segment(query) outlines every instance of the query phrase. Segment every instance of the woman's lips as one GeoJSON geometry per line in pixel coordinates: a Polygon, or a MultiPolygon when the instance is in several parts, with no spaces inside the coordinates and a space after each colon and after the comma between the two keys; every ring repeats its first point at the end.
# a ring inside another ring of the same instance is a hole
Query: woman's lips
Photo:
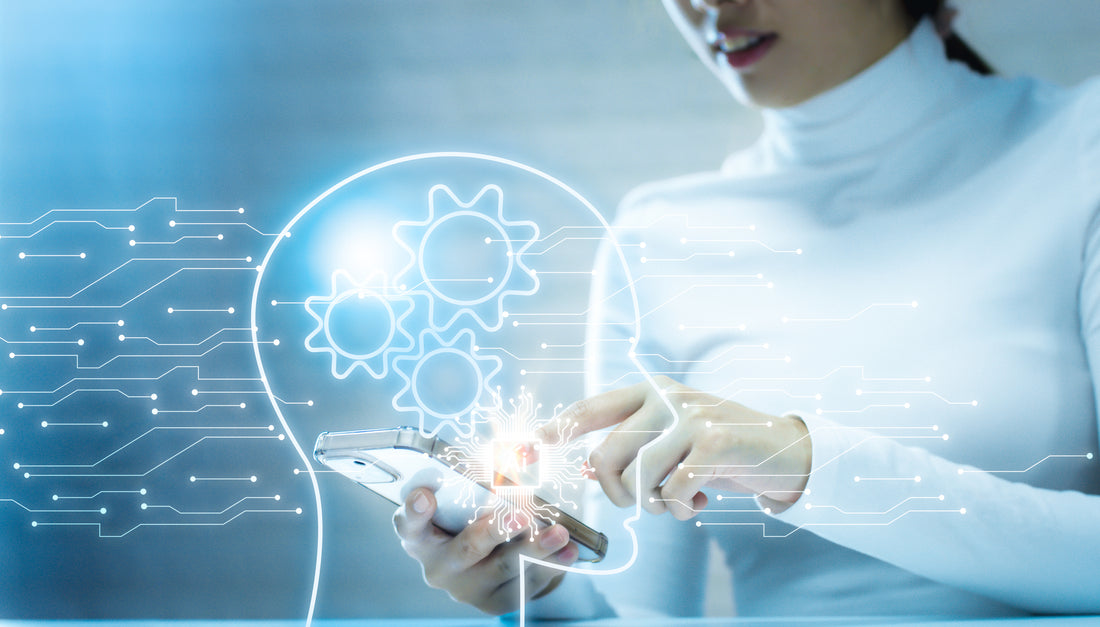
{"type": "Polygon", "coordinates": [[[739,31],[719,32],[718,37],[712,47],[716,54],[725,58],[728,64],[735,69],[743,69],[752,66],[765,56],[778,38],[777,34],[737,30],[739,31]]]}

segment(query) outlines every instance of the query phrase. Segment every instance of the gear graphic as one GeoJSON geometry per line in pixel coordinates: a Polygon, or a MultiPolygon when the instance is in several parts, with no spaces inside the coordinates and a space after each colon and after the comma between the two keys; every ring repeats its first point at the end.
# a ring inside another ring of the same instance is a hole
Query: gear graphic
{"type": "Polygon", "coordinates": [[[398,273],[396,283],[411,293],[425,293],[430,297],[429,325],[438,332],[450,328],[461,316],[467,316],[488,332],[501,329],[505,317],[504,298],[513,295],[532,295],[540,288],[537,273],[525,264],[524,254],[539,237],[538,225],[531,221],[509,221],[504,216],[504,194],[499,186],[491,184],[483,187],[471,201],[463,202],[447,185],[435,185],[428,192],[428,217],[422,221],[400,221],[394,225],[393,234],[398,244],[410,254],[412,260],[398,273]],[[475,205],[481,205],[485,210],[475,210],[475,205]]]}
{"type": "Polygon", "coordinates": [[[414,337],[402,326],[415,307],[411,296],[393,292],[384,273],[374,272],[363,282],[356,282],[346,270],[337,270],[332,274],[330,295],[306,298],[305,309],[318,325],[305,339],[305,347],[309,352],[331,354],[331,374],[338,379],[346,379],[356,367],[361,367],[374,379],[384,379],[388,374],[391,355],[411,351],[414,337]]]}
{"type": "Polygon", "coordinates": [[[448,341],[433,330],[425,329],[420,333],[417,343],[417,353],[394,357],[393,368],[404,384],[393,398],[393,406],[397,411],[418,413],[421,432],[425,432],[425,415],[451,422],[459,432],[465,431],[454,421],[467,415],[479,406],[479,402],[493,393],[491,381],[502,368],[502,361],[499,357],[479,355],[473,330],[463,328],[448,341]]]}

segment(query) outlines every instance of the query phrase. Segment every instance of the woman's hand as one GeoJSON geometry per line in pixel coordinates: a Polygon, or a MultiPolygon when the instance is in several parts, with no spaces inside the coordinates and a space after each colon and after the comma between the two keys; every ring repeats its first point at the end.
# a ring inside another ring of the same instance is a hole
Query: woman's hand
{"type": "MultiPolygon", "coordinates": [[[[540,530],[533,543],[528,540],[530,529],[522,526],[507,532],[486,516],[476,520],[456,536],[446,533],[431,522],[437,506],[435,495],[430,490],[421,488],[411,492],[403,505],[394,514],[394,526],[405,551],[421,564],[424,578],[429,586],[447,591],[455,600],[471,605],[487,613],[498,615],[518,610],[519,601],[520,554],[568,566],[577,560],[579,550],[564,527],[556,525],[540,530]]],[[[529,564],[524,568],[526,579],[525,592],[528,600],[549,593],[560,581],[565,573],[535,564],[529,564]]]]}
{"type": "Polygon", "coordinates": [[[793,416],[777,417],[757,412],[736,403],[697,391],[663,376],[656,378],[659,390],[646,382],[608,392],[573,404],[534,435],[546,444],[555,444],[559,433],[571,433],[575,436],[614,425],[618,425],[590,455],[588,461],[608,498],[619,507],[632,506],[640,493],[642,506],[651,513],[671,512],[678,519],[687,520],[707,506],[707,497],[699,491],[705,486],[722,490],[759,495],[759,499],[774,511],[782,511],[796,501],[805,488],[811,465],[810,437],[804,422],[793,416]],[[642,447],[667,432],[665,436],[642,453],[642,447]],[[576,423],[572,430],[565,427],[569,422],[576,423]],[[679,419],[674,422],[670,405],[679,419]]]}

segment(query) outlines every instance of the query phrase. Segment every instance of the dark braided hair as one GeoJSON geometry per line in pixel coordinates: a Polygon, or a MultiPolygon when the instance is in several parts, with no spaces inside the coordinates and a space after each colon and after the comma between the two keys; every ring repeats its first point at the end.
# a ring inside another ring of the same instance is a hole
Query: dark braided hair
{"type": "MultiPolygon", "coordinates": [[[[944,39],[946,56],[950,59],[962,62],[979,74],[988,75],[994,74],[992,67],[955,33],[950,31],[944,39]]],[[[903,0],[904,9],[915,22],[926,16],[933,18],[944,8],[945,0],[903,0]]]]}

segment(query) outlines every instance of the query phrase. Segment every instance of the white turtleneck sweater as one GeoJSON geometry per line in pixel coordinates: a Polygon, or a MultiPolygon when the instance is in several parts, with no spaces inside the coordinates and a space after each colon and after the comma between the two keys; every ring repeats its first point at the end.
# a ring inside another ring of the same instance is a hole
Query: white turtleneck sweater
{"type": "MultiPolygon", "coordinates": [[[[700,614],[709,541],[718,542],[734,575],[737,608],[741,615],[931,615],[990,616],[1032,613],[1100,613],[1100,465],[1095,397],[1100,341],[1100,83],[1065,90],[1028,79],[983,78],[948,60],[930,24],[922,23],[905,43],[852,80],[797,107],[764,112],[765,130],[759,141],[714,172],[648,185],[628,196],[616,220],[643,316],[638,351],[647,369],[761,411],[801,415],[811,432],[813,462],[806,493],[781,515],[767,515],[752,497],[711,494],[710,507],[691,522],[643,515],[638,560],[625,574],[591,579],[619,613],[700,614]]],[[[606,249],[598,267],[590,329],[591,393],[639,380],[626,354],[631,311],[615,256],[606,249]]],[[[617,521],[623,513],[605,505],[595,524],[611,537],[612,554],[600,568],[611,568],[629,557],[631,542],[617,521]]],[[[558,603],[581,602],[575,580],[555,595],[558,603]]]]}

